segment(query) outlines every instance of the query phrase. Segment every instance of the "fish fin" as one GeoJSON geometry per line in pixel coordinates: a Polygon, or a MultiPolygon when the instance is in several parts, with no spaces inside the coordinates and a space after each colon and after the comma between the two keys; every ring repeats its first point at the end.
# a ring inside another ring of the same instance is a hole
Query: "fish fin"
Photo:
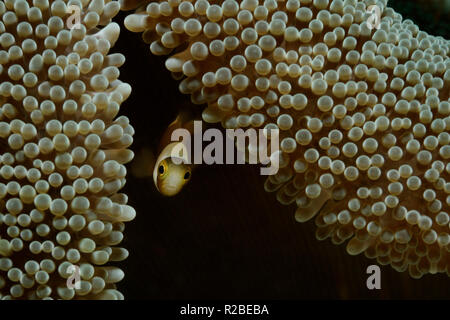
{"type": "Polygon", "coordinates": [[[169,124],[169,125],[162,135],[158,149],[158,153],[162,152],[165,147],[172,142],[173,142],[171,138],[174,130],[182,128],[187,130],[192,133],[194,128],[193,124],[193,113],[188,110],[181,110],[173,122],[169,124]]]}
{"type": "Polygon", "coordinates": [[[151,150],[147,148],[143,148],[137,153],[136,157],[131,166],[131,171],[132,175],[138,178],[143,178],[152,177],[153,173],[153,169],[156,161],[155,156],[151,150]]]}

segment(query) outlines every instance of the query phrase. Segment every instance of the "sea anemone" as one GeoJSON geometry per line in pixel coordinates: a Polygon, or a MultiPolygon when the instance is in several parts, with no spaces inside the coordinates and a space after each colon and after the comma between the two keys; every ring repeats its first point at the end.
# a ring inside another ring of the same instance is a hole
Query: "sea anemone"
{"type": "Polygon", "coordinates": [[[427,273],[447,272],[450,276],[449,194],[450,120],[450,41],[429,35],[387,6],[387,0],[300,0],[152,1],[121,0],[122,10],[138,9],[125,19],[125,27],[134,32],[143,32],[142,36],[154,55],[170,55],[165,65],[180,81],[179,90],[190,95],[195,104],[207,104],[202,116],[206,122],[221,123],[224,128],[272,128],[280,130],[281,148],[280,171],[266,180],[265,190],[275,193],[282,204],[297,203],[295,218],[301,223],[315,217],[318,239],[330,238],[336,245],[348,240],[347,251],[352,255],[363,253],[383,265],[389,264],[398,271],[409,270],[411,277],[418,278],[427,273]]]}
{"type": "Polygon", "coordinates": [[[126,169],[124,165],[133,158],[133,153],[126,148],[132,143],[133,129],[125,116],[115,118],[121,103],[130,95],[131,87],[117,79],[119,75],[118,67],[125,62],[122,54],[107,54],[119,36],[120,27],[110,19],[119,12],[119,3],[115,1],[92,0],[48,1],[1,0],[0,5],[0,102],[0,141],[2,150],[0,165],[0,299],[123,299],[122,295],[114,285],[124,277],[123,271],[109,263],[127,259],[128,250],[115,246],[123,240],[124,222],[134,219],[135,210],[127,204],[127,195],[118,192],[125,184],[126,169]],[[73,275],[73,286],[66,285],[73,275]],[[79,17],[81,23],[73,25],[79,17]],[[75,6],[81,10],[69,10],[75,6]]]}

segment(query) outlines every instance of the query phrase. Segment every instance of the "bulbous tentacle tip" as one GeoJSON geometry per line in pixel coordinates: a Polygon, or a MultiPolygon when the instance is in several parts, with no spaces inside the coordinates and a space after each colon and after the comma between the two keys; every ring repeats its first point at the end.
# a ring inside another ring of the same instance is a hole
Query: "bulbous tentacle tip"
{"type": "Polygon", "coordinates": [[[118,39],[120,34],[120,27],[117,23],[113,22],[112,22],[98,32],[96,35],[98,38],[102,38],[108,41],[112,47],[118,39]]]}
{"type": "Polygon", "coordinates": [[[347,245],[346,250],[349,255],[358,255],[365,251],[369,246],[371,241],[367,240],[362,241],[354,237],[349,241],[347,245]]]}
{"type": "Polygon", "coordinates": [[[304,207],[299,207],[296,209],[295,216],[296,221],[301,222],[305,222],[309,220],[315,216],[321,209],[326,202],[327,201],[331,198],[331,196],[328,191],[322,190],[320,194],[317,198],[310,200],[308,204],[304,207]]]}
{"type": "Polygon", "coordinates": [[[185,62],[185,61],[176,57],[171,57],[166,60],[165,65],[168,70],[172,72],[177,72],[177,73],[182,71],[182,68],[185,62]]]}
{"type": "Polygon", "coordinates": [[[423,275],[418,268],[416,264],[411,264],[408,269],[410,276],[415,279],[419,279],[423,277],[423,275]]]}
{"type": "Polygon", "coordinates": [[[131,14],[127,16],[124,20],[124,24],[127,30],[131,31],[132,32],[142,32],[146,30],[151,28],[151,21],[146,14],[137,13],[135,14],[131,14]]]}
{"type": "Polygon", "coordinates": [[[316,231],[315,235],[317,240],[322,241],[328,238],[332,235],[333,231],[333,228],[331,227],[325,227],[323,228],[318,228],[316,231]]]}
{"type": "Polygon", "coordinates": [[[269,193],[277,191],[283,185],[279,184],[273,183],[270,178],[267,178],[264,184],[264,190],[269,193]]]}
{"type": "Polygon", "coordinates": [[[202,118],[205,122],[210,123],[216,123],[220,122],[222,118],[219,110],[214,110],[211,108],[206,108],[202,113],[202,118]]]}
{"type": "Polygon", "coordinates": [[[124,298],[123,294],[119,291],[115,289],[108,289],[103,291],[94,298],[97,300],[124,300],[124,298]]]}
{"type": "Polygon", "coordinates": [[[132,91],[132,86],[127,83],[121,82],[117,87],[116,89],[122,96],[123,101],[127,99],[131,93],[132,91]]]}
{"type": "Polygon", "coordinates": [[[11,245],[9,241],[5,239],[0,239],[0,256],[5,257],[7,257],[11,255],[12,254],[12,250],[11,245]]]}
{"type": "Polygon", "coordinates": [[[118,221],[125,222],[132,221],[136,216],[136,212],[134,208],[128,205],[122,205],[121,208],[120,216],[116,218],[118,221]]]}

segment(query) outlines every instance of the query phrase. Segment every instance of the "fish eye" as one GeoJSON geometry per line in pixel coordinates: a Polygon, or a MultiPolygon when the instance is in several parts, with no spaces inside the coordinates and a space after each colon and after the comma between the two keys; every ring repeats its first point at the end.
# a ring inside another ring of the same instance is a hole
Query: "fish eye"
{"type": "Polygon", "coordinates": [[[189,171],[185,173],[184,178],[186,180],[188,180],[190,177],[190,172],[189,171]]]}
{"type": "Polygon", "coordinates": [[[166,160],[164,160],[160,162],[158,167],[157,168],[158,176],[161,177],[165,176],[168,172],[168,162],[167,164],[166,160]]]}

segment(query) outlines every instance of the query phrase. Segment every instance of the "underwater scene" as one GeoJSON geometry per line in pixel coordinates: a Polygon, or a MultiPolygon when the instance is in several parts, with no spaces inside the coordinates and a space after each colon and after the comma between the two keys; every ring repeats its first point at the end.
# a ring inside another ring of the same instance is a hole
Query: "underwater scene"
{"type": "MultiPolygon", "coordinates": [[[[450,247],[450,0],[173,0],[163,1],[119,0],[0,0],[0,300],[156,300],[183,301],[228,300],[328,300],[449,299],[450,247]]],[[[179,315],[212,315],[214,311],[186,306],[179,315]]],[[[263,306],[249,310],[238,314],[265,315],[263,306]]]]}

